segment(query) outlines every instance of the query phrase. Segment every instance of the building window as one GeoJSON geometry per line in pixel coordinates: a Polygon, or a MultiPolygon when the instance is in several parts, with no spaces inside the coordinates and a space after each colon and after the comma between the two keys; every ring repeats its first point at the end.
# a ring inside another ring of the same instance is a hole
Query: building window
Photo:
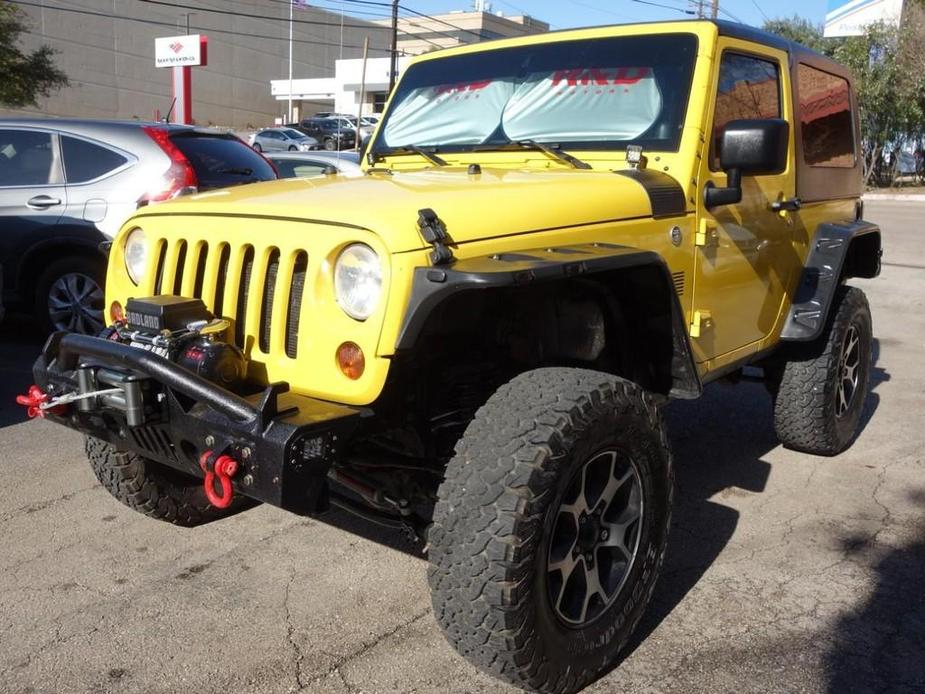
{"type": "Polygon", "coordinates": [[[713,138],[711,144],[710,166],[712,170],[720,171],[719,150],[723,131],[728,122],[740,119],[764,119],[779,118],[781,114],[779,69],[775,62],[751,56],[727,52],[723,55],[719,70],[719,83],[714,114],[713,138]]]}
{"type": "Polygon", "coordinates": [[[799,113],[804,161],[811,166],[826,167],[853,168],[855,163],[854,141],[849,88],[847,80],[803,64],[798,64],[799,113]]]}

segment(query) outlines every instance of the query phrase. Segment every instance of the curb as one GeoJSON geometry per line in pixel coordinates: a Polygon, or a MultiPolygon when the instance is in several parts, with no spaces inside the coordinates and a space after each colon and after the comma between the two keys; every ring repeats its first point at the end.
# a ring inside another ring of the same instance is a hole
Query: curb
{"type": "Polygon", "coordinates": [[[920,193],[912,194],[869,193],[865,193],[862,197],[863,200],[871,202],[878,201],[892,201],[915,202],[925,202],[925,194],[920,193]]]}

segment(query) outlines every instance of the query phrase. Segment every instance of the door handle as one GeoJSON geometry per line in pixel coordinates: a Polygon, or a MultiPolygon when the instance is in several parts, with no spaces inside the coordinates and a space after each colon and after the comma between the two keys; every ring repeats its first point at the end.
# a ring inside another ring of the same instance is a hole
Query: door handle
{"type": "Polygon", "coordinates": [[[27,206],[33,209],[46,209],[53,206],[62,204],[60,198],[54,198],[47,195],[38,195],[29,199],[26,203],[27,206]]]}
{"type": "Polygon", "coordinates": [[[800,209],[802,205],[802,200],[798,197],[787,199],[782,199],[771,203],[771,208],[773,212],[790,211],[796,211],[800,209]]]}

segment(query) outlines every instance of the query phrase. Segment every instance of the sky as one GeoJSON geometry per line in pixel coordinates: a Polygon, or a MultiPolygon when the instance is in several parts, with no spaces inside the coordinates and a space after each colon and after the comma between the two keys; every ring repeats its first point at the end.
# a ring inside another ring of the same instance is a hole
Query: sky
{"type": "MultiPolygon", "coordinates": [[[[489,0],[492,11],[512,15],[527,14],[551,24],[554,29],[629,22],[690,18],[682,12],[690,7],[688,0],[510,0],[489,0]],[[651,2],[665,7],[646,4],[651,2]]],[[[720,17],[760,26],[766,18],[789,17],[797,14],[819,24],[824,19],[826,0],[720,0],[720,17]]],[[[438,14],[472,8],[472,0],[401,0],[401,5],[425,14],[438,14]]],[[[336,10],[342,5],[346,12],[358,16],[365,10],[371,13],[387,13],[386,0],[382,0],[382,5],[372,2],[364,6],[354,2],[337,0],[308,0],[313,4],[336,10]]]]}

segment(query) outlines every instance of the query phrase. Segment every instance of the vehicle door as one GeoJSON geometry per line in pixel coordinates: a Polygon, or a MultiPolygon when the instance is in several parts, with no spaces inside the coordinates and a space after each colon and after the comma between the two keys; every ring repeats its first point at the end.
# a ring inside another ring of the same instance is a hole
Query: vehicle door
{"type": "Polygon", "coordinates": [[[67,190],[67,201],[66,214],[69,219],[78,220],[95,227],[108,237],[113,237],[123,222],[138,206],[138,185],[126,185],[126,175],[131,176],[128,171],[137,160],[133,155],[119,151],[108,145],[67,134],[59,133],[67,190]]]}
{"type": "MultiPolygon", "coordinates": [[[[762,341],[775,331],[792,277],[799,271],[800,261],[792,247],[793,219],[789,212],[774,212],[773,203],[794,198],[793,131],[790,127],[788,165],[780,175],[743,176],[741,202],[707,209],[700,204],[695,252],[695,275],[691,322],[692,343],[698,362],[717,360],[709,368],[715,368],[763,348],[762,341]]],[[[707,115],[707,131],[698,176],[701,201],[708,182],[721,187],[727,184],[727,175],[720,170],[718,149],[724,126],[732,120],[782,118],[793,124],[790,90],[787,53],[721,36],[714,68],[712,110],[707,115]]]]}
{"type": "Polygon", "coordinates": [[[274,130],[275,131],[268,131],[266,134],[269,139],[269,146],[268,148],[274,151],[285,151],[288,147],[288,142],[282,133],[274,130]]]}
{"type": "Polygon", "coordinates": [[[55,133],[44,129],[0,127],[0,262],[6,267],[5,280],[9,287],[15,283],[18,261],[30,247],[53,233],[66,208],[67,197],[58,138],[55,133]]]}

